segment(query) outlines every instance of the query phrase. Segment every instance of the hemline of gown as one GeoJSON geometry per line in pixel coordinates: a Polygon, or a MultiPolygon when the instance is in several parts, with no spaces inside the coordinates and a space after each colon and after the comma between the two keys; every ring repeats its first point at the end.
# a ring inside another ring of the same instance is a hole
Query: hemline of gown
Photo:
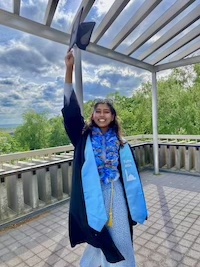
{"type": "MultiPolygon", "coordinates": [[[[105,267],[136,267],[134,252],[129,223],[128,218],[128,213],[123,188],[119,179],[114,182],[113,208],[113,227],[107,227],[115,244],[119,250],[122,255],[124,256],[125,260],[115,263],[108,263],[101,249],[88,245],[87,246],[84,252],[80,263],[80,267],[100,267],[98,266],[105,267]]],[[[107,214],[109,219],[109,214],[111,194],[112,189],[111,188],[111,184],[102,184],[101,185],[107,214]]]]}

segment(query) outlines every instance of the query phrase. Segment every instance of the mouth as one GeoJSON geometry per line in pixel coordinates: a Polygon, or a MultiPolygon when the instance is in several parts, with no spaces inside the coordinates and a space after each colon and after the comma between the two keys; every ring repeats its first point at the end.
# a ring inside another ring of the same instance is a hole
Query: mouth
{"type": "Polygon", "coordinates": [[[105,122],[107,120],[103,119],[100,119],[97,121],[101,122],[105,122]]]}

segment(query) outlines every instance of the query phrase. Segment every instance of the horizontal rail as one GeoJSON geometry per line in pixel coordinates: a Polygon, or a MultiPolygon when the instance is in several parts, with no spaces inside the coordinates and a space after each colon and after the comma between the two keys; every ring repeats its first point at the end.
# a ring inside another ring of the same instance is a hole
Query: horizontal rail
{"type": "MultiPolygon", "coordinates": [[[[59,154],[67,153],[71,152],[74,149],[73,145],[68,145],[64,146],[54,147],[43,149],[34,150],[30,151],[22,152],[7,154],[0,155],[0,163],[15,161],[23,159],[29,159],[30,162],[32,158],[42,157],[41,158],[46,156],[50,158],[54,155],[59,154]]],[[[168,135],[164,134],[166,135],[158,135],[159,142],[170,143],[175,143],[173,142],[180,143],[187,143],[191,142],[200,143],[200,135],[168,135]]],[[[141,135],[129,136],[125,137],[126,140],[133,144],[140,144],[146,141],[152,142],[153,138],[153,135],[149,134],[145,134],[147,135],[141,135]]]]}
{"type": "MultiPolygon", "coordinates": [[[[73,146],[64,146],[64,152],[61,148],[45,149],[45,154],[52,150],[52,156],[47,158],[32,159],[32,163],[18,161],[16,165],[8,163],[4,164],[5,169],[0,172],[0,226],[32,213],[46,208],[55,204],[66,200],[70,198],[73,163],[73,146]]],[[[200,175],[200,145],[196,143],[191,143],[184,144],[185,136],[179,144],[176,139],[170,143],[166,143],[166,134],[163,140],[159,140],[159,166],[160,170],[166,170],[175,171],[183,173],[191,173],[196,175],[200,175]]],[[[148,167],[153,168],[153,146],[152,141],[144,141],[146,138],[137,142],[134,141],[139,139],[135,138],[126,138],[129,140],[140,170],[148,167]]]]}
{"type": "Polygon", "coordinates": [[[59,153],[67,153],[71,151],[73,151],[74,148],[73,145],[68,145],[64,146],[61,146],[50,148],[41,149],[29,151],[13,153],[9,154],[6,154],[0,155],[0,162],[4,162],[28,158],[32,159],[31,158],[42,156],[40,157],[47,155],[51,155],[59,153]]]}

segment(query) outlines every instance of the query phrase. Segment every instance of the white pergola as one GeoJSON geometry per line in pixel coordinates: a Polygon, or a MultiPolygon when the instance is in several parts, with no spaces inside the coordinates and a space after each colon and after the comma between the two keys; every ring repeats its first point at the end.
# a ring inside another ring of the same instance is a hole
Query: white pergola
{"type": "MultiPolygon", "coordinates": [[[[119,32],[115,32],[114,37],[111,42],[103,46],[98,43],[112,25],[126,9],[129,4],[134,4],[134,0],[115,0],[103,19],[94,29],[90,43],[87,48],[88,52],[105,57],[136,67],[152,72],[152,99],[153,133],[154,163],[155,174],[159,173],[158,145],[157,108],[157,86],[156,73],[163,70],[198,63],[200,62],[200,57],[199,53],[200,49],[200,0],[145,0],[139,7],[135,6],[136,12],[130,16],[129,20],[119,32]],[[143,27],[141,35],[134,40],[123,52],[119,52],[119,46],[133,34],[142,23],[143,27]],[[156,14],[156,20],[150,26],[147,22],[149,17],[158,7],[170,2],[172,3],[168,9],[161,15],[156,14]],[[155,40],[152,44],[145,49],[142,49],[149,39],[155,36],[155,40]],[[165,28],[166,29],[159,39],[156,35],[165,28]],[[185,33],[178,40],[174,38],[181,33],[185,33]],[[136,52],[143,51],[140,53],[136,52]]],[[[57,42],[62,44],[69,45],[70,39],[70,34],[56,29],[51,26],[59,1],[60,0],[48,0],[44,19],[44,23],[39,23],[29,19],[25,18],[20,15],[21,0],[13,0],[13,11],[10,12],[0,9],[0,24],[31,34],[57,42]]],[[[82,77],[81,74],[81,51],[76,48],[75,51],[76,64],[77,66],[75,75],[77,92],[79,101],[83,103],[82,77]]],[[[74,19],[74,21],[80,9],[84,7],[82,19],[85,19],[94,6],[95,0],[82,0],[74,19]]]]}

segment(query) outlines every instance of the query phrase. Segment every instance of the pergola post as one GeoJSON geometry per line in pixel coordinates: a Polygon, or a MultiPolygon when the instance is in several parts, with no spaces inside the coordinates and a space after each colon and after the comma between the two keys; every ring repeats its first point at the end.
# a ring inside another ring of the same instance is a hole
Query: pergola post
{"type": "Polygon", "coordinates": [[[83,92],[82,75],[82,67],[81,54],[81,50],[75,45],[73,49],[74,50],[75,64],[75,88],[77,99],[79,103],[79,105],[81,109],[81,113],[83,116],[83,92]]]}
{"type": "Polygon", "coordinates": [[[152,72],[152,113],[153,131],[153,147],[154,165],[154,172],[155,174],[159,174],[159,161],[158,154],[159,156],[158,147],[158,94],[157,85],[156,72],[152,72]]]}

